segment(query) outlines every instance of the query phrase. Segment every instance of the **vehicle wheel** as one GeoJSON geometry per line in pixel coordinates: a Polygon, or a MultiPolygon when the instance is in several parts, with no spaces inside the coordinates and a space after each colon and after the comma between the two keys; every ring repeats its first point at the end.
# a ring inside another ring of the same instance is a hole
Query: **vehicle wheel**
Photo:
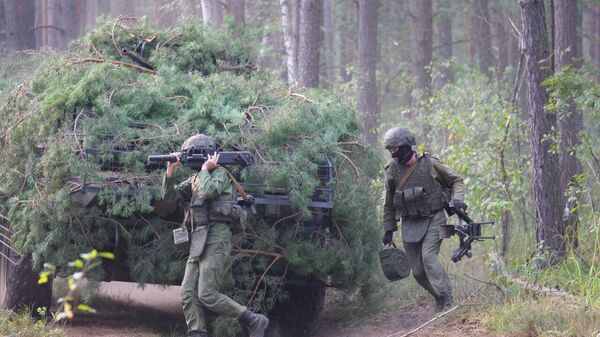
{"type": "Polygon", "coordinates": [[[273,331],[272,337],[277,337],[277,331],[285,332],[285,336],[294,337],[307,337],[311,336],[315,333],[319,323],[321,314],[323,310],[325,298],[326,288],[322,283],[318,282],[310,285],[287,285],[285,288],[288,294],[288,298],[283,302],[277,303],[272,312],[273,327],[269,329],[273,331]]]}
{"type": "MultiPolygon", "coordinates": [[[[34,316],[37,308],[45,307],[49,308],[51,304],[52,286],[51,282],[40,285],[37,283],[39,278],[37,272],[33,271],[31,257],[27,256],[20,259],[18,264],[15,266],[7,260],[2,258],[3,261],[0,265],[1,270],[0,273],[0,299],[3,299],[2,304],[3,308],[12,310],[26,307],[30,307],[34,316]]],[[[10,255],[13,261],[18,259],[14,255],[10,255]]]]}

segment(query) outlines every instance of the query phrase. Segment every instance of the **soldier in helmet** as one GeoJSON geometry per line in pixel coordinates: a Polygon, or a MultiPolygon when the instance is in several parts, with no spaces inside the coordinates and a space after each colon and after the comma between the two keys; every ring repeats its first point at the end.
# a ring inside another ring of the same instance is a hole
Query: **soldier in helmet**
{"type": "Polygon", "coordinates": [[[270,320],[263,315],[254,313],[220,292],[219,286],[224,270],[226,260],[230,254],[232,233],[230,228],[231,220],[227,217],[231,212],[222,212],[224,208],[235,200],[234,187],[226,169],[218,165],[218,156],[214,140],[210,137],[200,133],[187,139],[182,146],[183,151],[193,148],[205,150],[215,154],[208,156],[208,160],[202,165],[201,170],[180,184],[175,185],[173,174],[180,161],[167,163],[167,168],[162,187],[163,198],[172,202],[176,201],[190,203],[186,216],[186,225],[190,231],[190,251],[181,288],[182,304],[190,337],[208,337],[205,309],[217,314],[234,318],[247,328],[251,337],[263,337],[270,320]]]}
{"type": "Polygon", "coordinates": [[[447,273],[437,258],[442,241],[439,235],[439,226],[447,223],[444,209],[449,200],[450,206],[466,210],[467,206],[463,201],[465,190],[463,180],[450,168],[431,155],[415,151],[416,142],[414,134],[408,129],[403,127],[394,127],[384,134],[384,146],[390,153],[392,158],[385,168],[386,196],[384,206],[384,218],[383,225],[385,233],[382,239],[385,246],[393,243],[393,234],[397,229],[397,221],[402,220],[402,237],[404,249],[414,277],[418,283],[434,297],[436,305],[436,312],[448,310],[453,304],[451,287],[447,273]]]}

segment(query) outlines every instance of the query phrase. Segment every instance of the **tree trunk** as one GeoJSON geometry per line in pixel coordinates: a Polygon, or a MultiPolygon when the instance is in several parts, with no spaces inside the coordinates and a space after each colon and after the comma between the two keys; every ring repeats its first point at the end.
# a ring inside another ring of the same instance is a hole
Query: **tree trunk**
{"type": "Polygon", "coordinates": [[[12,50],[16,50],[35,49],[35,37],[34,32],[31,28],[34,26],[35,8],[35,0],[4,0],[4,6],[6,30],[5,30],[7,47],[12,50]]]}
{"type": "Polygon", "coordinates": [[[584,2],[583,20],[584,32],[583,49],[583,53],[588,56],[589,60],[593,63],[595,59],[595,43],[596,45],[595,37],[597,16],[596,11],[596,5],[592,3],[588,3],[584,2]]]}
{"type": "Polygon", "coordinates": [[[376,70],[377,60],[377,13],[379,5],[379,0],[359,0],[358,5],[358,44],[357,99],[357,111],[362,122],[363,126],[363,134],[367,144],[374,146],[377,145],[379,121],[379,112],[377,100],[376,70]]]}
{"type": "MultiPolygon", "coordinates": [[[[442,0],[437,3],[438,9],[438,16],[437,24],[439,39],[439,54],[442,62],[451,62],[453,55],[453,43],[452,24],[451,19],[452,15],[451,8],[451,3],[447,0],[442,0]]],[[[444,64],[441,79],[441,84],[450,83],[454,81],[454,75],[450,64],[444,64]]]]}
{"type": "Polygon", "coordinates": [[[561,229],[561,201],[560,186],[555,182],[559,176],[558,163],[558,156],[550,152],[551,142],[545,139],[556,129],[556,114],[545,111],[544,107],[548,102],[548,94],[542,82],[551,75],[550,52],[546,27],[543,0],[519,0],[523,25],[523,35],[525,51],[528,57],[527,62],[529,89],[529,103],[531,119],[532,138],[533,191],[534,196],[536,229],[536,244],[541,251],[549,254],[550,260],[543,261],[540,266],[545,266],[548,262],[551,264],[565,258],[565,242],[564,233],[561,229]]]}
{"type": "Polygon", "coordinates": [[[416,80],[417,88],[424,97],[429,97],[431,94],[431,75],[429,70],[432,60],[432,4],[431,0],[410,0],[410,4],[412,35],[412,61],[413,73],[416,80]]]}
{"type": "Polygon", "coordinates": [[[336,32],[335,27],[335,0],[325,0],[324,3],[323,18],[324,40],[324,60],[325,65],[324,74],[326,85],[331,88],[335,81],[335,36],[336,32]]]}
{"type": "Polygon", "coordinates": [[[236,26],[240,33],[242,32],[245,26],[245,4],[244,0],[228,0],[228,12],[233,16],[236,26]]]}
{"type": "MultiPolygon", "coordinates": [[[[583,168],[577,156],[577,148],[580,144],[579,134],[583,129],[583,119],[580,111],[576,109],[575,104],[571,98],[568,103],[568,111],[564,112],[558,120],[558,129],[561,135],[561,143],[560,164],[561,170],[560,180],[561,192],[563,196],[571,186],[577,191],[580,187],[575,178],[583,172],[583,168]]],[[[577,44],[577,16],[573,15],[577,10],[577,0],[554,0],[555,44],[555,68],[558,72],[568,66],[577,67],[581,57],[577,44]]],[[[568,239],[572,243],[576,243],[575,239],[579,220],[578,215],[578,199],[576,195],[571,195],[572,198],[565,198],[565,205],[562,209],[571,210],[563,226],[568,239]]]]}
{"type": "Polygon", "coordinates": [[[223,23],[223,8],[221,2],[218,0],[201,0],[201,5],[203,16],[203,22],[205,27],[209,29],[215,30],[221,27],[223,23]]]}
{"type": "MultiPolygon", "coordinates": [[[[96,10],[97,16],[104,15],[109,15],[111,11],[111,4],[110,0],[97,0],[97,5],[96,10]]],[[[124,0],[126,1],[128,0],[124,0]]]]}
{"type": "Polygon", "coordinates": [[[488,0],[475,0],[473,3],[473,12],[475,16],[475,22],[477,29],[477,50],[480,72],[489,77],[492,75],[492,70],[495,62],[492,50],[490,27],[490,17],[489,13],[488,0]]]}
{"type": "Polygon", "coordinates": [[[497,70],[499,75],[505,74],[504,73],[509,64],[509,40],[510,42],[508,27],[508,19],[504,9],[500,6],[497,7],[494,12],[497,13],[494,17],[493,22],[494,37],[492,40],[495,44],[495,48],[498,52],[497,63],[497,70]]]}
{"type": "Polygon", "coordinates": [[[286,54],[287,78],[288,85],[293,87],[297,82],[297,53],[294,33],[293,20],[290,11],[290,5],[288,0],[280,0],[281,14],[282,28],[284,39],[284,43],[286,54]]]}
{"type": "Polygon", "coordinates": [[[87,2],[84,0],[68,0],[64,1],[65,5],[65,21],[65,40],[66,38],[65,48],[70,43],[82,35],[85,30],[85,6],[87,2]],[[67,21],[66,18],[70,18],[67,21]]]}
{"type": "Polygon", "coordinates": [[[0,50],[3,50],[5,46],[6,40],[6,20],[4,4],[4,0],[0,0],[0,50]]]}
{"type": "Polygon", "coordinates": [[[153,11],[152,15],[154,24],[160,27],[166,28],[174,26],[177,24],[179,13],[179,8],[177,7],[177,3],[170,0],[154,0],[153,11]]]}
{"type": "Polygon", "coordinates": [[[48,46],[54,49],[65,49],[66,43],[66,35],[65,8],[64,6],[65,2],[60,0],[48,0],[47,15],[47,26],[48,24],[47,33],[47,46],[48,46]]]}
{"type": "Polygon", "coordinates": [[[354,62],[355,50],[355,42],[356,34],[352,28],[356,26],[354,23],[355,13],[354,15],[355,6],[353,6],[348,2],[344,2],[339,5],[341,6],[340,10],[341,14],[340,19],[340,26],[344,28],[340,30],[340,42],[339,53],[340,57],[339,66],[339,75],[342,83],[346,83],[352,81],[352,66],[354,62]]]}
{"type": "Polygon", "coordinates": [[[473,11],[474,6],[471,6],[470,14],[467,18],[467,62],[470,67],[475,67],[475,65],[477,54],[477,47],[478,33],[479,35],[478,29],[477,20],[474,12],[473,11]]]}
{"type": "Polygon", "coordinates": [[[301,0],[300,22],[298,60],[298,79],[300,87],[318,87],[319,83],[319,69],[321,37],[321,27],[323,0],[301,0]]]}

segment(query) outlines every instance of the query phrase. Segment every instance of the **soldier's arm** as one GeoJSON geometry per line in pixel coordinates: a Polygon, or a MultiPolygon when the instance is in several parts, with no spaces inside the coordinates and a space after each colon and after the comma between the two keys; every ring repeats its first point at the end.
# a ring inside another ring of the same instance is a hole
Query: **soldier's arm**
{"type": "Polygon", "coordinates": [[[201,189],[204,193],[204,197],[207,199],[215,198],[224,192],[228,188],[232,185],[229,177],[226,172],[225,168],[219,167],[210,172],[204,169],[200,171],[199,175],[201,179],[201,189]]]}
{"type": "Polygon", "coordinates": [[[384,204],[383,215],[383,227],[385,232],[390,230],[394,231],[397,230],[397,223],[395,217],[395,210],[393,202],[396,187],[395,182],[392,176],[388,172],[387,165],[386,167],[385,182],[386,188],[386,192],[384,204]]]}
{"type": "Polygon", "coordinates": [[[170,202],[181,201],[179,200],[187,201],[191,199],[192,191],[191,187],[194,175],[181,183],[176,185],[175,181],[173,176],[169,177],[165,174],[163,178],[162,188],[161,191],[163,199],[170,202]]]}
{"type": "Polygon", "coordinates": [[[446,187],[451,188],[452,192],[451,200],[452,199],[464,200],[465,192],[466,191],[464,182],[462,178],[450,167],[442,163],[439,159],[433,157],[431,158],[432,166],[432,173],[435,179],[446,187]]]}

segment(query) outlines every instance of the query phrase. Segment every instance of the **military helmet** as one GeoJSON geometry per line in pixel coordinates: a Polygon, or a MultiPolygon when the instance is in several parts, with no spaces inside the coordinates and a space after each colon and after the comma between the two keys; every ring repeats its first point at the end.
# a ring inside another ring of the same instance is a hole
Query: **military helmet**
{"type": "Polygon", "coordinates": [[[216,151],[216,144],[213,138],[209,136],[202,134],[196,134],[186,139],[182,145],[182,151],[185,151],[191,148],[207,150],[208,151],[216,151]]]}
{"type": "Polygon", "coordinates": [[[399,147],[405,145],[413,146],[416,145],[416,141],[415,136],[408,128],[402,127],[395,127],[388,130],[385,134],[383,139],[384,147],[387,149],[395,147],[399,147]]]}

